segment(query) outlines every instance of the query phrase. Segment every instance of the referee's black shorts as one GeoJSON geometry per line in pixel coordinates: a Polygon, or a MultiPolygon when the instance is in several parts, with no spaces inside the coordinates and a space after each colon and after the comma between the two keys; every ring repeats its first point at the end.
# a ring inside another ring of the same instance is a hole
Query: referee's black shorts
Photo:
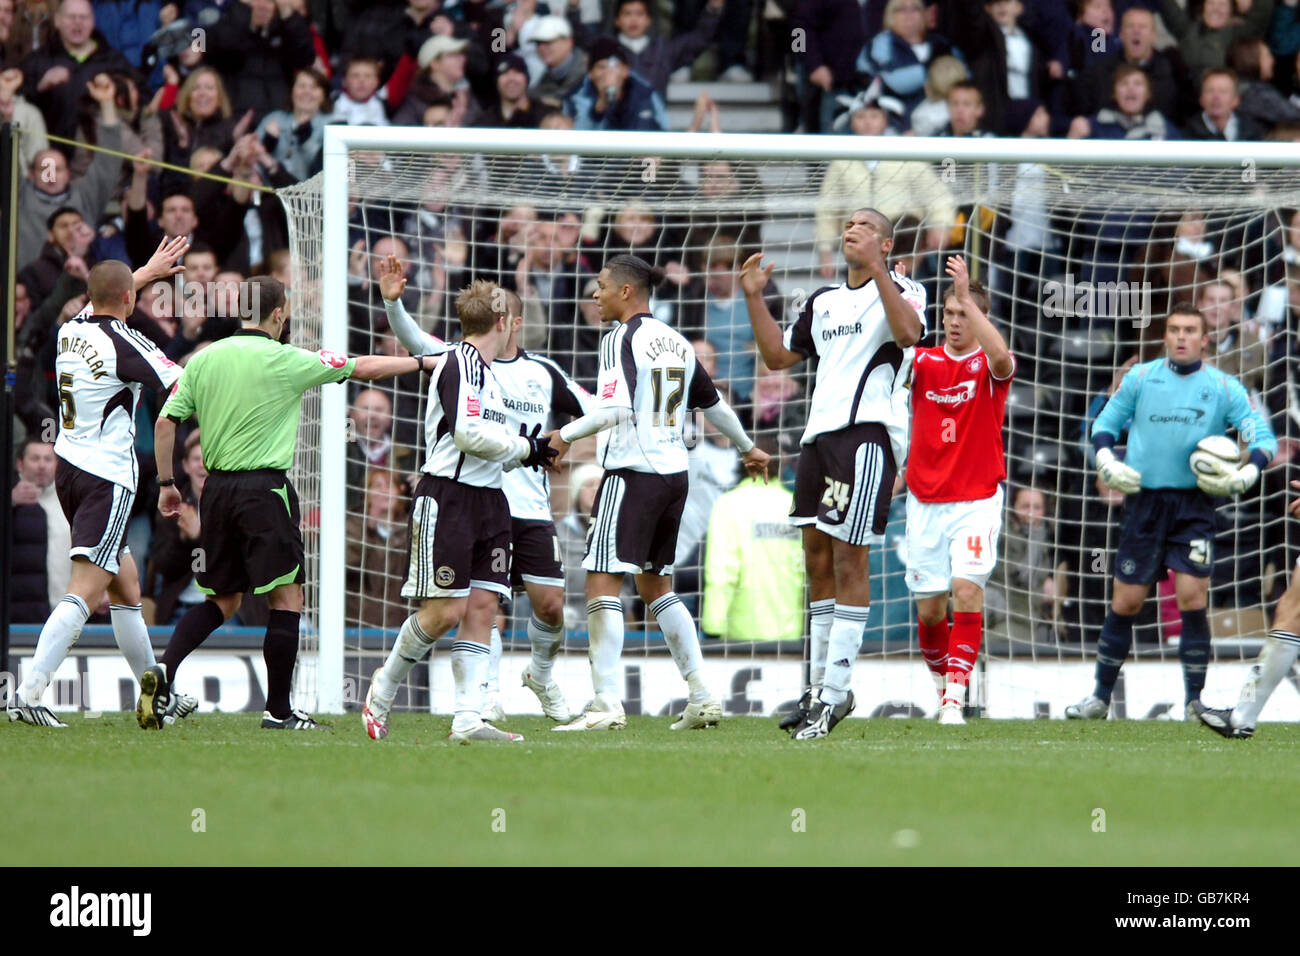
{"type": "Polygon", "coordinates": [[[203,550],[203,569],[196,571],[196,585],[206,593],[220,595],[247,592],[265,593],[280,585],[304,582],[304,547],[300,527],[299,497],[284,472],[273,469],[235,472],[212,471],[207,478],[200,501],[200,545],[203,550]]]}

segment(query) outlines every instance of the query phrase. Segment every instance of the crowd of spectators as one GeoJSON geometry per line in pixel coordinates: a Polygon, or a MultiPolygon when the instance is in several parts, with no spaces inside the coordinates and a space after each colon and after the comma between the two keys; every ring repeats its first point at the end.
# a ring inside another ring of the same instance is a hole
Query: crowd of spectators
{"type": "MultiPolygon", "coordinates": [[[[1225,140],[1300,139],[1300,0],[812,0],[553,0],[389,0],[176,0],[0,0],[0,117],[21,129],[17,312],[19,479],[11,494],[24,585],[13,619],[39,623],[62,586],[53,557],[66,539],[45,467],[60,399],[53,379],[54,331],[84,306],[88,269],[106,257],[141,266],[162,237],[189,236],[185,282],[143,290],[130,324],[179,362],[238,328],[241,280],[260,272],[290,280],[287,215],[273,192],[320,172],[327,124],[665,131],[669,83],[707,79],[686,129],[732,129],[725,84],[758,79],[779,88],[786,129],[803,133],[1225,140]]],[[[1002,577],[992,584],[1012,641],[1093,638],[1105,590],[1088,564],[1119,504],[1092,482],[1082,436],[1117,365],[1157,354],[1159,325],[1098,328],[1041,315],[1026,279],[1084,264],[1079,278],[1152,284],[1155,316],[1183,289],[1208,317],[1211,361],[1240,378],[1271,414],[1284,447],[1260,494],[1279,491],[1299,435],[1295,333],[1300,323],[1300,211],[1206,221],[1194,208],[1174,217],[1108,214],[1061,233],[1047,228],[1051,212],[1017,198],[1007,210],[961,207],[936,169],[916,162],[837,160],[818,181],[812,273],[835,279],[839,223],[855,207],[872,204],[899,222],[895,258],[937,295],[942,251],[962,247],[972,222],[992,237],[994,316],[1009,326],[1021,363],[1010,409],[1011,482],[1002,577]],[[1088,368],[1080,374],[1067,350],[1082,332],[1088,368]]],[[[657,315],[682,330],[747,424],[791,456],[806,415],[807,375],[768,371],[756,357],[735,271],[770,228],[757,169],[736,159],[656,166],[553,153],[506,159],[435,157],[422,201],[350,208],[349,307],[352,351],[398,354],[371,271],[390,252],[407,264],[406,306],[436,335],[454,335],[453,296],[472,278],[493,278],[524,300],[523,346],[551,353],[582,385],[595,386],[600,325],[590,292],[605,257],[631,251],[665,268],[669,279],[652,302],[657,315]],[[457,204],[457,184],[504,184],[517,201],[494,210],[457,204]],[[678,211],[668,216],[644,197],[647,182],[678,211]]],[[[423,450],[421,380],[415,375],[349,392],[349,620],[389,630],[401,616],[406,499],[423,450]]],[[[692,439],[691,494],[679,549],[679,589],[719,638],[756,637],[726,593],[747,594],[764,573],[710,548],[716,514],[720,538],[785,562],[790,543],[767,527],[746,529],[734,455],[701,425],[692,439]]],[[[139,409],[140,490],[130,533],[161,625],[198,599],[190,565],[203,477],[198,430],[183,430],[176,469],[191,508],[178,523],[154,521],[153,395],[139,409]]],[[[1265,563],[1287,568],[1276,530],[1242,508],[1221,517],[1234,545],[1223,550],[1215,581],[1242,603],[1269,598],[1265,563]]],[[[570,577],[579,565],[598,469],[580,464],[556,487],[557,525],[570,577]]],[[[771,313],[788,316],[799,307],[797,289],[766,289],[771,313]]],[[[888,595],[897,558],[884,550],[873,568],[888,595]]],[[[580,617],[582,585],[570,580],[570,618],[580,617]]],[[[783,609],[789,594],[764,594],[783,609]]]]}

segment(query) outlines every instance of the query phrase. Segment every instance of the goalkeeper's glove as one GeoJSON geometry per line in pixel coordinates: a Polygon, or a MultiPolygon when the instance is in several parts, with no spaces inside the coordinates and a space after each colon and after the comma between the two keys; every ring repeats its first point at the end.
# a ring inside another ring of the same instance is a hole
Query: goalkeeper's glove
{"type": "Polygon", "coordinates": [[[524,467],[530,467],[536,470],[545,469],[558,455],[558,450],[551,446],[548,436],[541,435],[541,424],[535,425],[532,432],[528,432],[525,424],[520,425],[520,435],[528,441],[530,446],[530,453],[519,463],[524,467]]]}
{"type": "Polygon", "coordinates": [[[1109,487],[1125,494],[1133,494],[1140,490],[1142,474],[1116,457],[1110,448],[1101,448],[1096,451],[1096,459],[1098,470],[1103,482],[1109,487]]]}
{"type": "Polygon", "coordinates": [[[1198,488],[1208,494],[1218,496],[1232,496],[1241,494],[1254,485],[1259,476],[1259,468],[1253,463],[1249,462],[1239,468],[1227,470],[1220,474],[1198,476],[1198,488]]]}

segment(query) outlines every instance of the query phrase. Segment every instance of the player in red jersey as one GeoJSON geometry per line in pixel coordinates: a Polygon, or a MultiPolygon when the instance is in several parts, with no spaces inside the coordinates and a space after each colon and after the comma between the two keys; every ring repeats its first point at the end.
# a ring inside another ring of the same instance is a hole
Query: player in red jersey
{"type": "Polygon", "coordinates": [[[1003,506],[1002,481],[1006,478],[1002,428],[1007,391],[1016,369],[1015,357],[987,316],[989,297],[981,285],[971,280],[963,257],[949,256],[945,269],[954,282],[945,297],[942,315],[946,343],[941,347],[917,349],[912,373],[911,398],[913,416],[907,473],[907,583],[917,600],[920,647],[941,695],[939,723],[960,725],[968,682],[982,639],[983,588],[994,567],[1003,506]],[[951,631],[947,620],[950,593],[954,611],[951,631]]]}

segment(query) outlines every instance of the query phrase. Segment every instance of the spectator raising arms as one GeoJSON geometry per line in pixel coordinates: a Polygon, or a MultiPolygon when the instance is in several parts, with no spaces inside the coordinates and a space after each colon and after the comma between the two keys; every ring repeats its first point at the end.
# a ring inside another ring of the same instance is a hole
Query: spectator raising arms
{"type": "Polygon", "coordinates": [[[1234,17],[1234,0],[1204,0],[1199,17],[1194,21],[1176,0],[1160,0],[1159,11],[1168,30],[1178,40],[1180,52],[1194,83],[1199,83],[1206,70],[1226,67],[1229,51],[1234,41],[1241,37],[1263,36],[1269,24],[1275,0],[1254,0],[1237,4],[1244,9],[1241,18],[1234,17]]]}
{"type": "MultiPolygon", "coordinates": [[[[19,196],[18,239],[17,261],[20,267],[37,257],[47,234],[49,216],[58,208],[67,206],[77,210],[88,223],[97,223],[116,185],[122,162],[119,158],[104,152],[97,153],[85,175],[79,178],[71,177],[65,155],[58,150],[48,149],[38,154],[29,168],[29,178],[22,183],[19,196]]],[[[115,86],[107,75],[99,74],[85,87],[100,108],[100,145],[116,150],[121,148],[121,126],[115,103],[115,86]]]]}

